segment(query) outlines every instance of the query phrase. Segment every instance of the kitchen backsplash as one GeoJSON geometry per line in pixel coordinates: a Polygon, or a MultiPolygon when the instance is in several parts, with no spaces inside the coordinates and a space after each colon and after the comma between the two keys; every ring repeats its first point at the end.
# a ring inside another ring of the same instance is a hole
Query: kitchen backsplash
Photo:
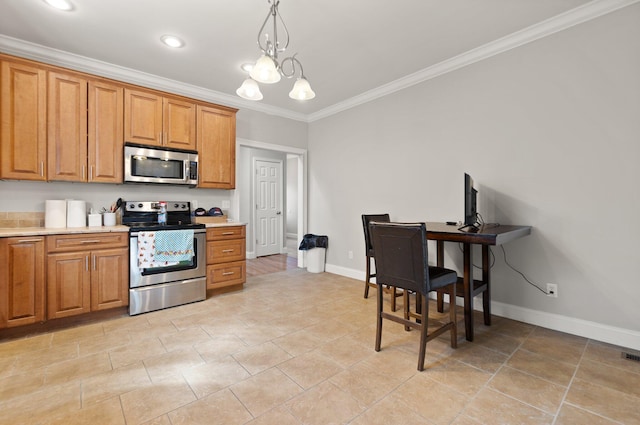
{"type": "Polygon", "coordinates": [[[34,227],[44,227],[45,217],[45,212],[0,212],[0,228],[11,228],[34,227]]]}

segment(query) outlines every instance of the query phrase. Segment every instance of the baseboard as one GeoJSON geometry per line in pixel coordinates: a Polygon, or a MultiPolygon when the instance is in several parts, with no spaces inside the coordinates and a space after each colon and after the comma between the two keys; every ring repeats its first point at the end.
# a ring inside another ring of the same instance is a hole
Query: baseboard
{"type": "MultiPolygon", "coordinates": [[[[526,308],[518,306],[492,301],[491,304],[492,314],[498,316],[507,318],[542,327],[615,345],[640,351],[640,332],[628,329],[620,328],[580,319],[526,308]]],[[[366,274],[362,271],[328,264],[324,267],[327,272],[363,281],[366,274]]],[[[481,296],[477,296],[474,305],[476,310],[482,311],[481,296]]],[[[461,304],[462,299],[458,298],[457,304],[461,304]]]]}

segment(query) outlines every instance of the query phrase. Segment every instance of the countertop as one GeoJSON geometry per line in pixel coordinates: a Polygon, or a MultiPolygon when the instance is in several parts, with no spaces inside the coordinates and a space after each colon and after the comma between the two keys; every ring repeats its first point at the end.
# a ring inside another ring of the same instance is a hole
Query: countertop
{"type": "MultiPolygon", "coordinates": [[[[27,227],[11,228],[0,228],[0,237],[43,236],[49,235],[66,234],[99,233],[118,232],[128,232],[130,227],[123,225],[116,225],[114,226],[107,226],[64,228],[27,227]]],[[[235,222],[227,222],[225,223],[208,223],[204,225],[208,228],[213,227],[243,226],[247,223],[235,222]]]]}

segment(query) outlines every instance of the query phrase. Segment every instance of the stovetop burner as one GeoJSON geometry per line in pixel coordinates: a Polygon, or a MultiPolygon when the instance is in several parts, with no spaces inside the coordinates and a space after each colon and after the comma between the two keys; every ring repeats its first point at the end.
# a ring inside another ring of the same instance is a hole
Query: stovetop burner
{"type": "Polygon", "coordinates": [[[207,227],[203,224],[199,223],[192,223],[191,214],[190,202],[184,201],[166,201],[167,223],[162,225],[158,223],[158,214],[160,211],[160,201],[125,201],[123,204],[122,223],[130,227],[130,232],[147,231],[172,230],[193,229],[201,229],[207,227]]]}

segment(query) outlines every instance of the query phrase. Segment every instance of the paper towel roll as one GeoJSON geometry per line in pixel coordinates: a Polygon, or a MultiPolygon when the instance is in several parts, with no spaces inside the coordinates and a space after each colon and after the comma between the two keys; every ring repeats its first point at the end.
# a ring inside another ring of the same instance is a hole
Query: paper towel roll
{"type": "Polygon", "coordinates": [[[62,228],[66,227],[67,207],[67,202],[64,200],[45,200],[45,228],[62,228]]]}
{"type": "Polygon", "coordinates": [[[86,215],[86,202],[77,200],[67,200],[67,227],[86,227],[86,215]]]}

